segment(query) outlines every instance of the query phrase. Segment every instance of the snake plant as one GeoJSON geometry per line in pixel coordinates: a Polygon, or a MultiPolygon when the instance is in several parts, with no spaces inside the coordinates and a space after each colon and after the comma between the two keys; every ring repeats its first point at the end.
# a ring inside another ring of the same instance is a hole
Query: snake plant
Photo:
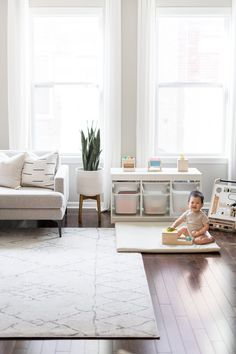
{"type": "Polygon", "coordinates": [[[93,124],[91,127],[87,127],[87,132],[86,136],[85,134],[81,129],[81,139],[82,153],[83,169],[86,171],[93,171],[98,170],[100,159],[100,155],[102,150],[100,148],[100,129],[94,128],[93,129],[93,124]]]}

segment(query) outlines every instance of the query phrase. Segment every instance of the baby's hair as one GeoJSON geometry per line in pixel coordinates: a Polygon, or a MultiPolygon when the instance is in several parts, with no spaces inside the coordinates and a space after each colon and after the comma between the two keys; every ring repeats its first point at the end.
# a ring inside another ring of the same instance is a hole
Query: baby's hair
{"type": "Polygon", "coordinates": [[[194,191],[193,191],[190,193],[188,198],[188,202],[190,201],[191,197],[197,198],[197,197],[201,199],[201,202],[203,205],[204,201],[204,196],[200,191],[196,190],[194,191]]]}

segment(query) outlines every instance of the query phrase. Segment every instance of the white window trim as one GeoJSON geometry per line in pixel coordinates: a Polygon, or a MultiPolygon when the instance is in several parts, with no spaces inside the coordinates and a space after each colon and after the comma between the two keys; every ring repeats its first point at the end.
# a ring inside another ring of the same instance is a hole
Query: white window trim
{"type": "Polygon", "coordinates": [[[104,5],[105,0],[29,0],[29,6],[32,7],[55,7],[76,7],[103,7],[104,5]]]}
{"type": "Polygon", "coordinates": [[[50,13],[50,16],[55,16],[55,17],[59,15],[61,16],[65,16],[65,17],[69,15],[72,17],[73,16],[77,16],[80,14],[97,14],[98,11],[103,12],[102,8],[98,6],[98,7],[92,6],[94,7],[70,7],[64,6],[66,7],[31,7],[30,10],[31,15],[43,16],[47,17],[50,13]]]}
{"type": "Polygon", "coordinates": [[[231,7],[158,7],[157,10],[158,16],[167,16],[165,15],[172,16],[182,16],[180,17],[189,16],[194,16],[198,15],[210,17],[209,16],[215,17],[213,16],[220,16],[225,17],[226,15],[230,16],[231,14],[231,7]]]}

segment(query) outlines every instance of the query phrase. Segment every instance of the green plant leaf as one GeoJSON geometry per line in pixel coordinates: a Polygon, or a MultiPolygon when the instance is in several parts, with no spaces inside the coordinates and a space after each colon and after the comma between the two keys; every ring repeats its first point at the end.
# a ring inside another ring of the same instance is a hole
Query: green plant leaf
{"type": "Polygon", "coordinates": [[[83,166],[84,170],[96,170],[99,168],[100,156],[102,151],[100,147],[101,143],[100,138],[100,129],[94,128],[93,127],[93,122],[91,126],[92,127],[87,127],[87,133],[86,137],[84,133],[81,129],[81,136],[82,156],[83,166]]]}

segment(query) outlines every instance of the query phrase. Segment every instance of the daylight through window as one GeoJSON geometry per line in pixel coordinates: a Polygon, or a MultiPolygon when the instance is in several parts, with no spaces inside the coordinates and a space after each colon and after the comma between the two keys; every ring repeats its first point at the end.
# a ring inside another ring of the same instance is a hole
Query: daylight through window
{"type": "Polygon", "coordinates": [[[100,123],[102,113],[103,43],[102,9],[64,9],[62,13],[59,9],[33,9],[32,14],[32,139],[33,149],[58,149],[63,153],[80,152],[80,129],[86,128],[88,122],[100,123]]]}
{"type": "Polygon", "coordinates": [[[157,77],[157,101],[156,150],[157,154],[167,155],[184,153],[190,155],[205,156],[220,155],[224,154],[225,142],[224,136],[227,107],[227,97],[226,92],[227,86],[228,50],[228,15],[192,15],[183,14],[173,15],[163,13],[158,15],[157,57],[158,68],[157,77]]]}

